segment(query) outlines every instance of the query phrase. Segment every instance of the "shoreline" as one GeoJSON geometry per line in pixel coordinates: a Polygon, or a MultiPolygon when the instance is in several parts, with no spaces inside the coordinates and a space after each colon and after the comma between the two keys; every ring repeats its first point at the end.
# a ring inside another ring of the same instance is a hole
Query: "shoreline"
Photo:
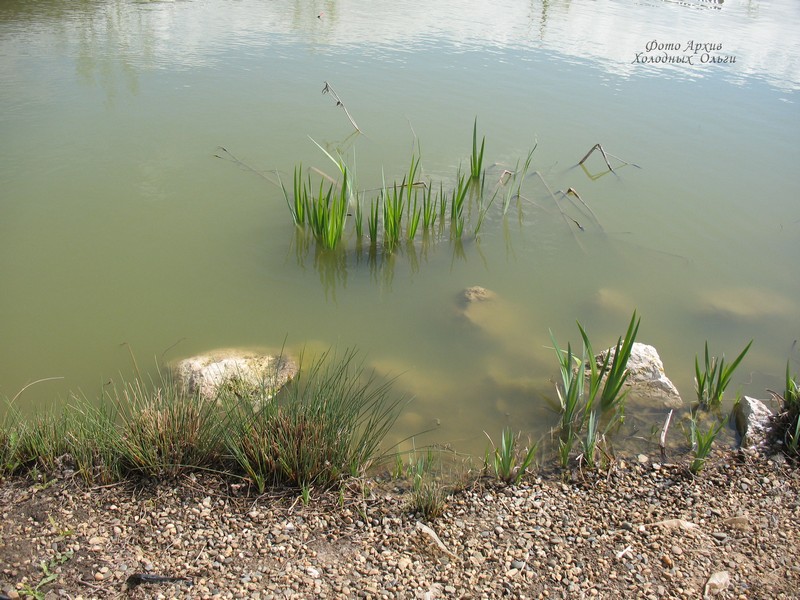
{"type": "Polygon", "coordinates": [[[617,460],[608,471],[580,472],[568,484],[558,475],[535,472],[513,487],[482,477],[449,496],[443,516],[424,524],[408,510],[409,494],[402,480],[351,480],[337,490],[314,496],[305,507],[295,490],[248,496],[246,488],[209,474],[191,474],[174,481],[89,487],[62,478],[43,485],[18,477],[0,481],[0,590],[12,597],[83,598],[447,598],[577,598],[590,597],[697,598],[706,594],[720,598],[798,598],[800,567],[795,557],[800,546],[800,472],[791,462],[750,452],[729,450],[713,454],[700,476],[691,477],[686,465],[617,460]],[[125,580],[136,574],[191,578],[192,582],[169,581],[128,586],[125,580]]]}

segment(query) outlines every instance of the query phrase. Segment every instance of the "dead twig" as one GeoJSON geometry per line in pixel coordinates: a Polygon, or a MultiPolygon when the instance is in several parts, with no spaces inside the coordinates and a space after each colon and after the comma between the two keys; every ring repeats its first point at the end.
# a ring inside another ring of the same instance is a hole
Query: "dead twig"
{"type": "Polygon", "coordinates": [[[350,122],[355,129],[359,132],[361,131],[344,104],[341,99],[335,91],[330,85],[327,81],[324,81],[324,86],[321,94],[326,94],[330,93],[336,102],[336,106],[341,106],[350,122]]]}
{"type": "Polygon", "coordinates": [[[215,157],[223,160],[227,160],[234,163],[243,169],[248,170],[276,186],[280,188],[280,184],[259,171],[250,165],[244,162],[234,155],[226,148],[219,145],[218,149],[228,156],[222,156],[218,154],[212,155],[215,157]]]}
{"type": "Polygon", "coordinates": [[[606,152],[600,143],[596,143],[578,163],[578,165],[582,165],[595,150],[599,150],[610,172],[614,172],[614,170],[610,163],[609,158],[610,157],[620,162],[624,165],[630,165],[638,168],[642,168],[634,163],[630,163],[616,156],[606,152]]]}
{"type": "Polygon", "coordinates": [[[589,205],[585,202],[574,188],[570,187],[564,193],[565,196],[573,196],[586,208],[593,219],[598,226],[601,230],[603,229],[596,215],[589,205]]]}

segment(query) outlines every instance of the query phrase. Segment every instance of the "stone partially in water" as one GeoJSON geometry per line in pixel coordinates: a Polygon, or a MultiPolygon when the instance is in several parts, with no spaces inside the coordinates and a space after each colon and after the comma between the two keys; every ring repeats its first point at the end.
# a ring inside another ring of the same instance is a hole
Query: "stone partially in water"
{"type": "MultiPolygon", "coordinates": [[[[631,354],[627,364],[628,374],[625,385],[628,390],[628,399],[650,404],[654,401],[662,402],[664,407],[672,409],[680,408],[683,402],[676,387],[666,375],[662,361],[656,349],[652,346],[636,342],[632,346],[631,354]]],[[[595,357],[597,362],[600,366],[608,353],[613,353],[609,365],[613,364],[613,355],[615,346],[602,352],[595,357]]]]}
{"type": "Polygon", "coordinates": [[[229,391],[241,396],[251,396],[257,398],[270,398],[298,373],[298,364],[286,357],[236,349],[223,349],[185,359],[179,362],[175,368],[178,380],[183,389],[190,393],[197,393],[206,400],[214,400],[221,392],[229,391]]]}
{"type": "Polygon", "coordinates": [[[760,400],[745,396],[734,406],[736,426],[737,431],[741,438],[741,446],[746,447],[762,447],[766,445],[770,422],[773,412],[760,400]]]}
{"type": "Polygon", "coordinates": [[[462,302],[466,305],[476,302],[480,302],[495,299],[497,294],[486,288],[479,286],[471,286],[463,291],[461,296],[462,302]]]}

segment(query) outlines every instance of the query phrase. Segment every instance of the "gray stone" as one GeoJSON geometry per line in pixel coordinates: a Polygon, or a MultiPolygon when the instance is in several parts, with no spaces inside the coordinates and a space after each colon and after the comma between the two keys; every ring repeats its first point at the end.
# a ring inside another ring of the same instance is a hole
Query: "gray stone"
{"type": "Polygon", "coordinates": [[[180,361],[175,368],[178,380],[183,388],[190,393],[198,393],[203,399],[212,400],[225,390],[241,395],[249,395],[257,398],[268,399],[297,374],[298,366],[294,361],[284,356],[278,356],[240,349],[223,349],[213,351],[207,354],[191,357],[180,361]]]}
{"type": "Polygon", "coordinates": [[[734,406],[734,411],[737,431],[741,438],[741,446],[758,448],[766,445],[770,421],[773,414],[763,401],[745,396],[734,406]]]}
{"type": "Polygon", "coordinates": [[[465,289],[462,293],[461,298],[463,305],[465,305],[476,302],[481,302],[494,299],[496,298],[496,294],[486,288],[479,286],[472,286],[465,289]]]}

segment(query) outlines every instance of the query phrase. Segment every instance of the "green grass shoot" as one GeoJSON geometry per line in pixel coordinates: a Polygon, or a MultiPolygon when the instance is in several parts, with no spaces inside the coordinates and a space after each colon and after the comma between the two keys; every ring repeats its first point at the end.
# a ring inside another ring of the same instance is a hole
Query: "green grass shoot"
{"type": "Polygon", "coordinates": [[[720,406],[726,389],[734,372],[752,345],[752,339],[731,364],[726,364],[724,354],[719,358],[710,356],[707,342],[705,343],[704,366],[702,370],[697,355],[695,359],[695,379],[697,399],[700,405],[705,408],[720,406]]]}

